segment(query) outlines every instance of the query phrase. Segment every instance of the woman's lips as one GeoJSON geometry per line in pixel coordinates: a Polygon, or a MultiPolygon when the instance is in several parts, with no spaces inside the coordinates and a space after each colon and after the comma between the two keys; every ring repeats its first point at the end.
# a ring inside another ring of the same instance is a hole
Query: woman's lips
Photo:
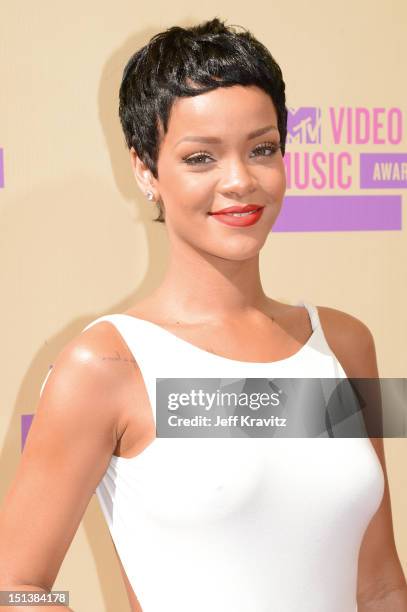
{"type": "Polygon", "coordinates": [[[236,216],[232,214],[228,213],[220,213],[209,215],[211,218],[216,220],[224,224],[229,226],[242,227],[249,226],[255,224],[259,220],[261,216],[263,211],[263,207],[261,208],[249,213],[242,216],[236,216]]]}

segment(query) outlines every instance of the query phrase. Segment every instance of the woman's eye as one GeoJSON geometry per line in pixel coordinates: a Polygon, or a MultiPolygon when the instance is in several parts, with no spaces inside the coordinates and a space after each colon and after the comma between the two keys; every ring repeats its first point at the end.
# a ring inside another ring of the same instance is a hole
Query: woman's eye
{"type": "Polygon", "coordinates": [[[281,148],[281,144],[271,143],[265,143],[258,146],[254,149],[254,152],[260,152],[260,154],[265,156],[268,157],[274,155],[281,148]],[[269,151],[269,153],[266,152],[269,151]]]}
{"type": "MultiPolygon", "coordinates": [[[[282,146],[278,143],[278,144],[270,142],[259,145],[254,149],[255,155],[253,156],[257,157],[262,155],[266,157],[270,157],[276,153],[282,146]]],[[[197,164],[207,165],[212,159],[208,153],[202,151],[189,157],[184,157],[182,158],[185,163],[191,165],[199,165],[197,164]]]]}
{"type": "Polygon", "coordinates": [[[199,153],[193,156],[189,157],[185,157],[184,156],[183,161],[188,164],[193,165],[201,163],[207,163],[202,161],[206,158],[210,159],[209,158],[211,157],[209,155],[203,152],[199,152],[199,153]]]}

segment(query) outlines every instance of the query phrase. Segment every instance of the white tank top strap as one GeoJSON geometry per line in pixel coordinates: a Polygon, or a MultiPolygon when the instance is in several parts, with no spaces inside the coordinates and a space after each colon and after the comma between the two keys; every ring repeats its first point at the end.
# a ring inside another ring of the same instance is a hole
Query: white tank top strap
{"type": "Polygon", "coordinates": [[[41,385],[40,391],[39,394],[40,398],[42,394],[47,381],[50,374],[53,366],[49,366],[49,369],[41,385]]]}
{"type": "Polygon", "coordinates": [[[298,300],[297,305],[303,305],[307,310],[309,314],[313,331],[315,331],[319,326],[320,328],[320,321],[317,307],[313,304],[307,300],[308,301],[306,301],[301,298],[302,299],[298,300]]]}
{"type": "Polygon", "coordinates": [[[113,323],[114,321],[115,314],[108,314],[106,315],[102,315],[93,320],[86,325],[82,330],[82,332],[86,330],[98,322],[105,320],[109,321],[113,323]]]}
{"type": "Polygon", "coordinates": [[[327,356],[332,360],[334,378],[347,378],[347,375],[341,364],[329,344],[325,335],[320,319],[317,307],[314,304],[307,300],[300,299],[297,303],[297,305],[302,305],[306,307],[310,316],[313,331],[316,331],[313,344],[316,349],[327,356]]]}

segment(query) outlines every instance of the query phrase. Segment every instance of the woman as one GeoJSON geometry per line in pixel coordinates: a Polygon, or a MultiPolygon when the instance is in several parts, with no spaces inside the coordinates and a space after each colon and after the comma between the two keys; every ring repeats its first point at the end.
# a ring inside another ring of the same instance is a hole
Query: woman
{"type": "Polygon", "coordinates": [[[250,612],[331,612],[407,612],[406,583],[395,547],[382,439],[165,438],[156,436],[156,379],[192,378],[351,377],[378,377],[373,338],[365,324],[344,312],[307,303],[288,305],[266,296],[260,280],[259,254],[281,210],[286,185],[283,159],[286,136],[285,86],[280,68],[267,50],[247,31],[238,33],[217,19],[187,29],[174,27],[153,37],[126,65],[120,91],[120,116],[136,182],[152,203],[159,203],[159,222],[165,222],[170,245],[170,259],[163,284],[127,312],[98,317],[63,349],[43,384],[41,398],[15,480],[2,508],[0,578],[4,587],[18,589],[23,584],[51,590],[62,561],[95,488],[117,550],[133,611],[149,612],[250,612]],[[23,520],[23,507],[31,506],[31,522],[23,520]]]}

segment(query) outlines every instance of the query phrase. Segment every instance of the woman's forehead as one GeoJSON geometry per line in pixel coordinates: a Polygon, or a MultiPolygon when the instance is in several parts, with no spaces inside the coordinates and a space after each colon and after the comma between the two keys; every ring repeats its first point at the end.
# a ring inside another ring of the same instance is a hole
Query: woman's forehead
{"type": "Polygon", "coordinates": [[[246,87],[240,86],[222,87],[196,96],[177,98],[171,110],[168,126],[168,140],[172,140],[174,145],[178,144],[180,140],[187,140],[198,136],[211,137],[224,132],[226,136],[230,131],[247,132],[258,129],[267,124],[273,124],[277,130],[277,115],[271,97],[258,87],[246,87]]]}

